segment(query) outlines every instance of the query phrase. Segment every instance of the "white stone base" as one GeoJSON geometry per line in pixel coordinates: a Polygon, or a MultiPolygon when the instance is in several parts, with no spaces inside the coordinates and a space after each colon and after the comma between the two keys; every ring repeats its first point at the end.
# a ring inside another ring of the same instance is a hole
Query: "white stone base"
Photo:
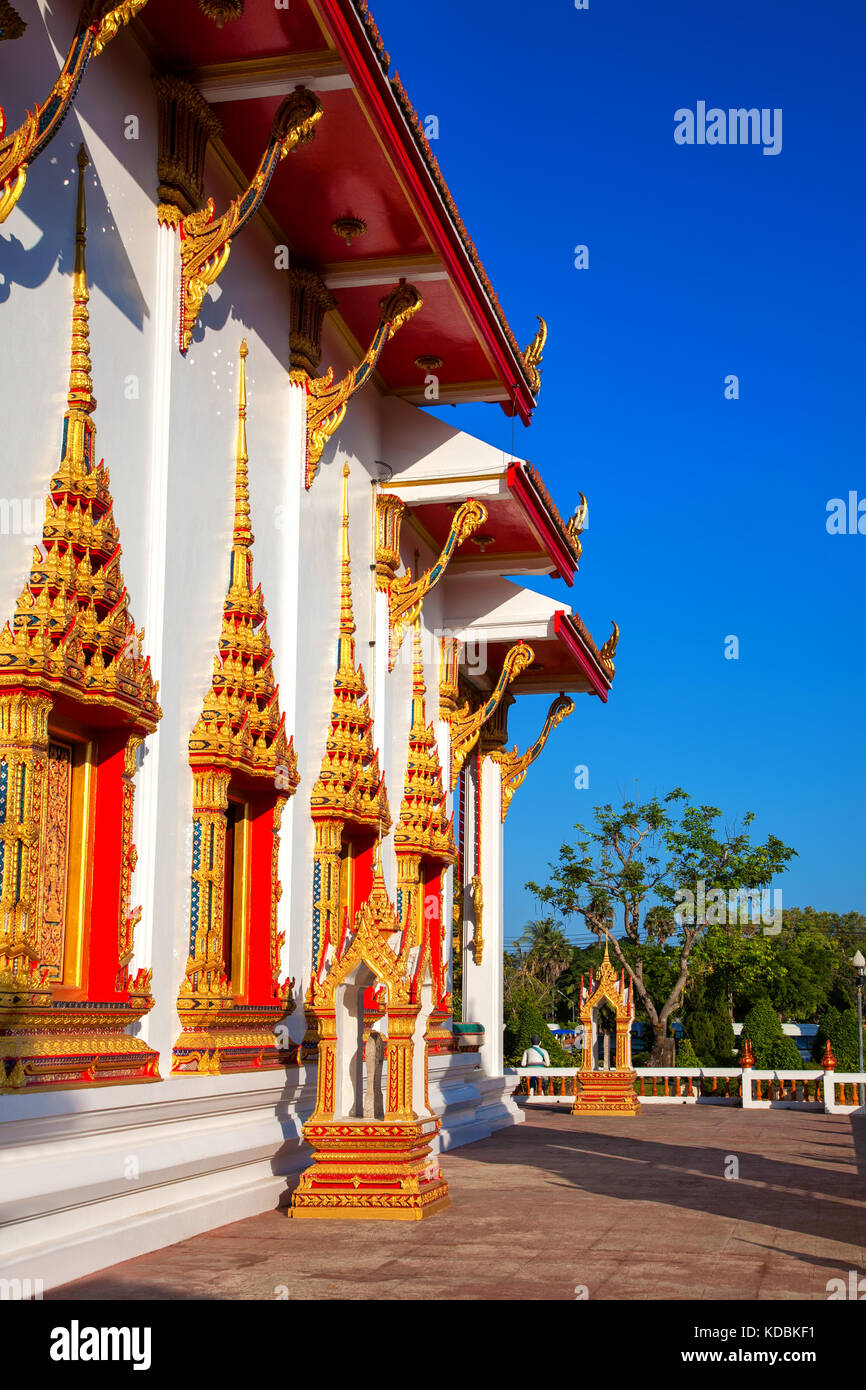
{"type": "MultiPolygon", "coordinates": [[[[176,1077],[162,1083],[4,1097],[0,1103],[0,1278],[42,1279],[44,1290],[237,1220],[287,1204],[287,1178],[307,1167],[311,1153],[301,1139],[301,1126],[314,1109],[316,1068],[309,1067],[285,1073],[215,1077],[176,1077]]],[[[476,1053],[430,1059],[430,1104],[443,1120],[435,1148],[446,1150],[487,1137],[496,1130],[524,1119],[511,1097],[513,1078],[483,1076],[476,1053]]]]}

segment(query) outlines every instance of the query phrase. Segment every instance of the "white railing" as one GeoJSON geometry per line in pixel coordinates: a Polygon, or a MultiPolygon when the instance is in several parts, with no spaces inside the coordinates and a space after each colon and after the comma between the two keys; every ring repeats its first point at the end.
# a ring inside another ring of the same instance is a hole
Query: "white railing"
{"type": "MultiPolygon", "coordinates": [[[[733,1067],[635,1068],[635,1092],[642,1103],[735,1105],[745,1108],[796,1108],[843,1114],[866,1111],[860,1100],[866,1098],[866,1073],[842,1073],[833,1071],[744,1069],[733,1067]]],[[[518,1067],[505,1069],[515,1080],[515,1094],[526,1104],[572,1104],[577,1094],[579,1065],[568,1067],[518,1067]]]]}

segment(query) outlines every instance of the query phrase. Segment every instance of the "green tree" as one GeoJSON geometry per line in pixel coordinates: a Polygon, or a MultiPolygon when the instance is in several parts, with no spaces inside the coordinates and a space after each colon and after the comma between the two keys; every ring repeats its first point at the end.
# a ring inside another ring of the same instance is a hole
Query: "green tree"
{"type": "Polygon", "coordinates": [[[526,947],[526,956],[529,969],[545,986],[550,1002],[550,1013],[556,1012],[553,1006],[557,981],[571,962],[573,949],[560,926],[552,917],[531,921],[518,944],[526,947]]]}
{"type": "Polygon", "coordinates": [[[761,1000],[751,1009],[743,1023],[741,1042],[747,1038],[751,1040],[757,1069],[796,1070],[802,1068],[802,1059],[794,1041],[784,1034],[779,1017],[768,998],[761,1000]]]}
{"type": "Polygon", "coordinates": [[[629,973],[653,1031],[653,1057],[660,1058],[670,1022],[679,1010],[690,975],[692,951],[718,912],[719,896],[765,888],[797,852],[772,835],[762,844],[752,844],[748,830],[755,816],[748,812],[740,830],[718,827],[722,812],[713,806],[695,806],[680,787],[661,798],[655,797],[645,803],[627,799],[620,810],[609,804],[594,809],[594,827],[577,826],[580,836],[575,845],[563,844],[547,885],[526,884],[531,891],[565,917],[578,914],[599,938],[606,937],[614,954],[629,973]],[[649,946],[673,948],[676,973],[667,995],[652,995],[644,969],[649,946]],[[684,892],[713,905],[713,912],[684,910],[684,892]],[[618,917],[631,952],[613,934],[618,917]]]}
{"type": "Polygon", "coordinates": [[[524,1052],[530,1045],[532,1036],[536,1034],[541,1038],[541,1046],[549,1052],[551,1066],[567,1066],[572,1064],[573,1060],[555,1039],[546,1022],[537,1001],[527,993],[517,1000],[506,1016],[504,1043],[505,1060],[508,1064],[519,1065],[524,1052]]]}

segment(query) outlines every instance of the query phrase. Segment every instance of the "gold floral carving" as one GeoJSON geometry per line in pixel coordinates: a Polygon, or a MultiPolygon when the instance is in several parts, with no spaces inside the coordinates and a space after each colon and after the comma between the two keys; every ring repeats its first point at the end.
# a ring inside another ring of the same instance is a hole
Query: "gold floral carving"
{"type": "Polygon", "coordinates": [[[274,118],[267,146],[249,187],[234,199],[221,217],[215,218],[214,200],[209,198],[204,209],[190,213],[180,223],[181,245],[181,271],[179,336],[181,353],[187,352],[205,295],[216,281],[227,263],[233,239],[258,210],[264,198],[271,178],[279,162],[300,144],[311,141],[324,110],[316,96],[300,86],[282,102],[274,118]]]}
{"type": "Polygon", "coordinates": [[[5,115],[0,107],[0,223],[6,219],[23,192],[29,167],[54,137],[68,112],[91,57],[98,56],[119,30],[141,11],[148,0],[124,0],[107,8],[104,0],[95,0],[83,7],[64,65],[44,104],[36,105],[17,129],[5,136],[5,115]]]}
{"type": "Polygon", "coordinates": [[[471,891],[474,919],[474,935],[471,945],[475,966],[482,965],[484,945],[483,926],[483,883],[480,875],[474,875],[471,882],[471,891]]]}
{"type": "Polygon", "coordinates": [[[539,329],[535,337],[523,352],[523,360],[527,370],[534,397],[538,395],[541,387],[541,374],[539,370],[548,334],[547,324],[541,316],[538,316],[539,329]]]}
{"type": "Polygon", "coordinates": [[[456,549],[479,530],[488,518],[487,508],[481,503],[469,498],[458,510],[453,517],[448,537],[435,564],[416,580],[410,570],[394,579],[389,591],[389,614],[391,637],[389,651],[389,671],[393,669],[407,627],[411,625],[419,613],[424,598],[442,578],[456,549]]]}
{"type": "Polygon", "coordinates": [[[451,784],[453,789],[466,759],[478,742],[482,727],[494,712],[505,694],[507,687],[531,665],[535,658],[534,650],[522,641],[510,649],[506,655],[501,673],[488,699],[476,710],[471,709],[469,701],[465,700],[450,716],[451,740],[451,784]]]}
{"type": "Polygon", "coordinates": [[[531,766],[541,754],[552,730],[574,711],[573,700],[561,693],[550,705],[541,733],[531,747],[521,755],[516,746],[510,752],[496,751],[489,755],[499,765],[501,773],[501,819],[505,821],[515,791],[522,785],[531,766]]]}
{"type": "Polygon", "coordinates": [[[421,309],[423,301],[417,290],[402,278],[399,285],[380,301],[380,320],[370,348],[358,366],[353,368],[339,381],[335,383],[332,367],[322,377],[310,378],[304,373],[293,373],[293,379],[303,384],[307,394],[307,428],[305,485],[308,490],[317,473],[325,445],[343,422],[350,399],[370,380],[385,344],[421,309]]]}
{"type": "Polygon", "coordinates": [[[314,375],[321,362],[321,333],[325,314],[336,307],[337,301],[325,284],[318,272],[307,267],[292,265],[289,269],[290,303],[290,380],[301,383],[314,375]]]}
{"type": "Polygon", "coordinates": [[[158,219],[161,225],[179,226],[183,217],[200,208],[204,199],[203,177],[205,156],[209,139],[216,139],[224,128],[196,87],[187,81],[171,74],[156,74],[153,79],[159,107],[159,148],[157,164],[158,184],[158,219]]]}

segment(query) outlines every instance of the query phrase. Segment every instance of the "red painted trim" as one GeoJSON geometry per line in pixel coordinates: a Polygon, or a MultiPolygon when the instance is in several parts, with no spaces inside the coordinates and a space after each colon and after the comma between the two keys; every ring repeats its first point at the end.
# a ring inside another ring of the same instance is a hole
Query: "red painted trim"
{"type": "Polygon", "coordinates": [[[108,730],[99,736],[96,753],[89,947],[89,967],[86,985],[86,998],[93,1001],[115,1000],[126,996],[115,991],[119,964],[119,927],[123,825],[123,775],[125,763],[125,747],[129,737],[129,730],[108,730]]]}
{"type": "Polygon", "coordinates": [[[506,388],[513,391],[517,411],[525,426],[530,424],[535,402],[512,350],[442,199],[369,41],[351,0],[315,0],[315,5],[343,59],[354,84],[422,214],[435,249],[467,303],[506,388]]]}
{"type": "Polygon", "coordinates": [[[594,657],[587,647],[565,610],[557,610],[554,615],[554,630],[556,635],[587,676],[595,692],[603,702],[607,702],[610,686],[600,672],[594,657]]]}
{"type": "Polygon", "coordinates": [[[551,515],[528,478],[522,464],[515,462],[509,465],[507,475],[507,486],[524,513],[532,531],[544,551],[549,555],[557,573],[569,587],[573,586],[575,571],[575,562],[560,535],[551,515]]]}
{"type": "MultiPolygon", "coordinates": [[[[274,985],[271,962],[271,897],[274,800],[270,797],[259,803],[249,802],[250,827],[249,892],[249,918],[247,926],[247,989],[243,1002],[252,1005],[274,1005],[274,985]]],[[[224,962],[227,973],[231,972],[231,962],[224,962]]]]}

